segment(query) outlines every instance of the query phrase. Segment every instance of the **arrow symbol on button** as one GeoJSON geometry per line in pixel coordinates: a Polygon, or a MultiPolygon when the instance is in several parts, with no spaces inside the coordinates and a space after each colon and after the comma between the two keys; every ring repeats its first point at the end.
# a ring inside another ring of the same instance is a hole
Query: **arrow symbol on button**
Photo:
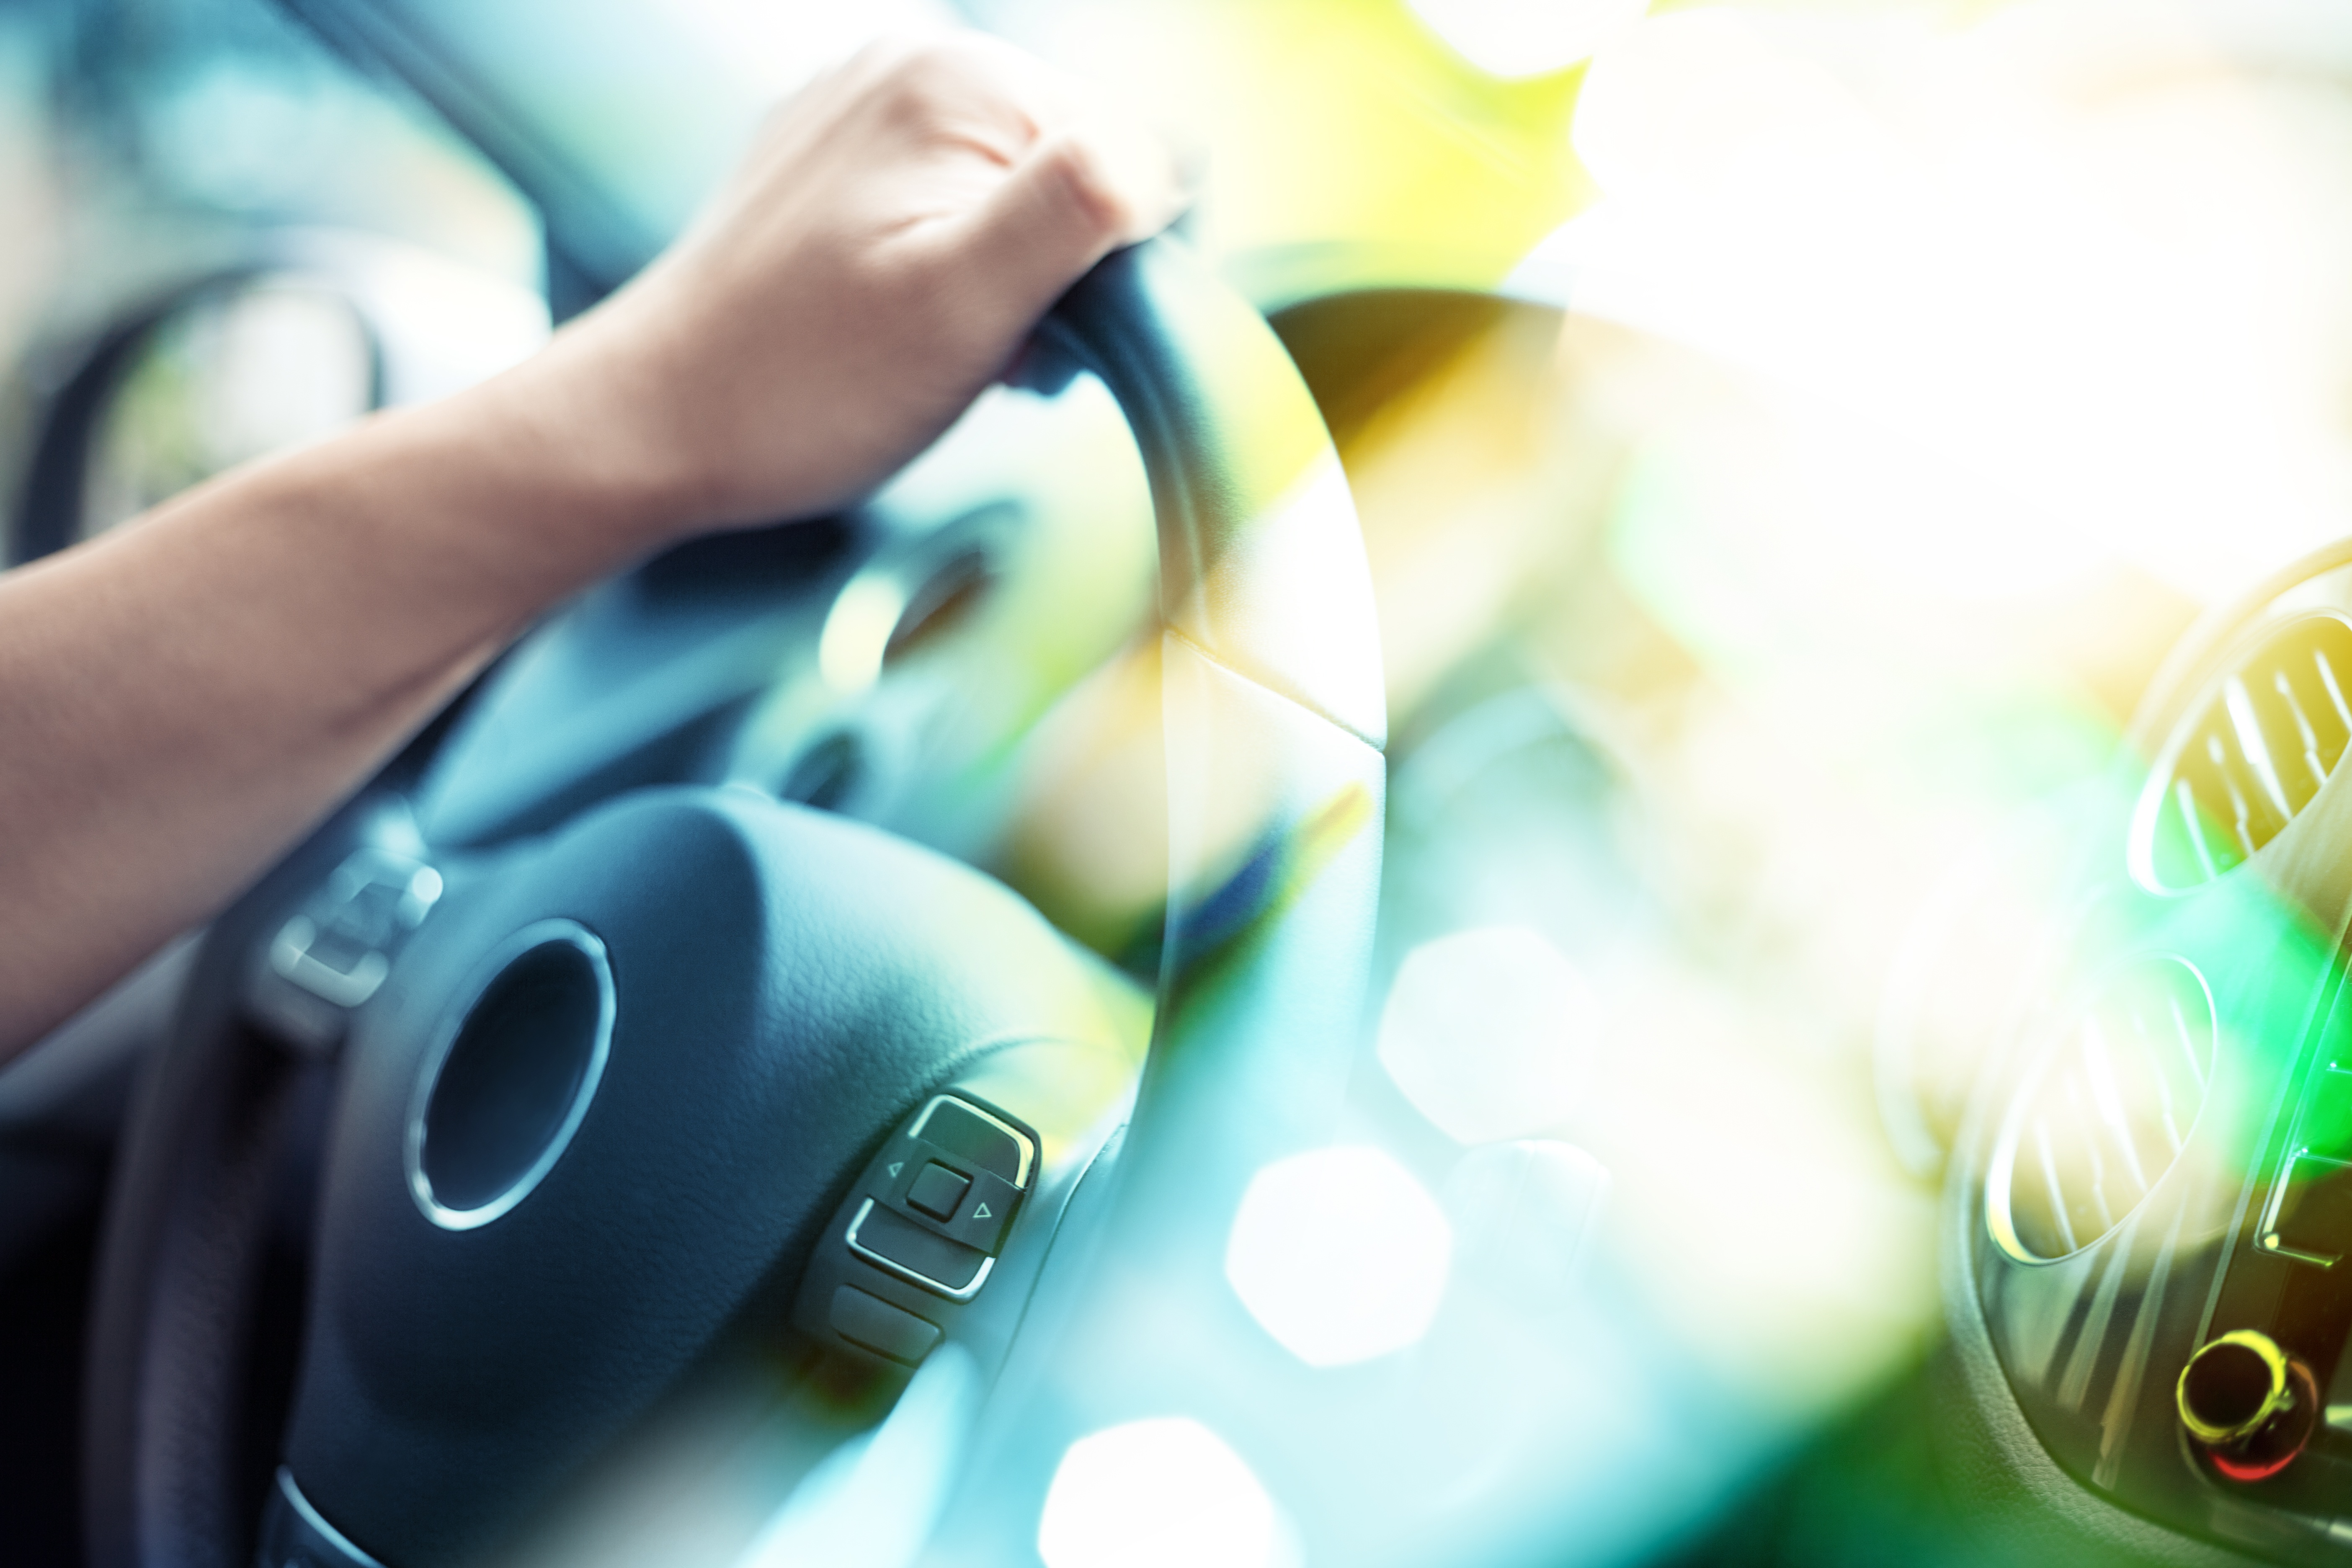
{"type": "Polygon", "coordinates": [[[888,1174],[893,1178],[897,1177],[903,1168],[904,1162],[897,1162],[889,1164],[887,1168],[888,1174]]]}
{"type": "Polygon", "coordinates": [[[982,1201],[977,1205],[972,1217],[976,1219],[986,1219],[993,1216],[986,1202],[982,1201]]]}

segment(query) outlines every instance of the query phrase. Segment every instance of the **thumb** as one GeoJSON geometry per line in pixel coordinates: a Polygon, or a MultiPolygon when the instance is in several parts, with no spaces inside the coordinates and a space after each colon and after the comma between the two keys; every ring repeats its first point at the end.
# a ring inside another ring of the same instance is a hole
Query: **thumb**
{"type": "Polygon", "coordinates": [[[1108,250],[1157,234],[1182,210],[1188,197],[1177,159],[1165,142],[1143,130],[1090,118],[1062,124],[1034,142],[974,214],[966,249],[980,276],[998,277],[1040,310],[1108,250]]]}

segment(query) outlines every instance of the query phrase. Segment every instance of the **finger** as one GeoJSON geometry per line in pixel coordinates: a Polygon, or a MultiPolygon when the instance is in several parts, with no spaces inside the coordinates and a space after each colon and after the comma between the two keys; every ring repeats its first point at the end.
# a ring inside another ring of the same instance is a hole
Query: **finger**
{"type": "Polygon", "coordinates": [[[970,32],[937,31],[890,36],[871,46],[854,63],[852,86],[877,108],[920,133],[952,132],[987,150],[1008,164],[1048,130],[1072,118],[1077,107],[1069,82],[1052,68],[998,39],[970,32]]]}
{"type": "Polygon", "coordinates": [[[1177,161],[1165,142],[1139,129],[1092,120],[1063,125],[1034,142],[973,215],[966,246],[978,274],[1024,279],[1038,309],[1108,251],[1157,233],[1181,211],[1187,198],[1177,161]]]}

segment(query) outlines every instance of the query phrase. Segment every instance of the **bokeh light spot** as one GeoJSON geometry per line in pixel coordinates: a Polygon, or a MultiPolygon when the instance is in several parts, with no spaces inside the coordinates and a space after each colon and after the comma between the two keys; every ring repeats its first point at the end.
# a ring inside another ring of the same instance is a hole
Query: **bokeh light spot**
{"type": "Polygon", "coordinates": [[[1493,927],[1455,933],[1423,944],[1407,956],[1391,990],[1381,1018],[1377,1050],[1383,1068],[1417,1110],[1460,1143],[1475,1145],[1526,1136],[1555,1128],[1574,1106],[1597,1030],[1597,1006],[1590,988],[1573,964],[1537,931],[1520,927],[1493,927]]]}
{"type": "Polygon", "coordinates": [[[1370,1147],[1336,1147],[1297,1155],[1268,1164],[1255,1176],[1236,1214],[1226,1253],[1227,1279],[1261,1327],[1307,1364],[1325,1368],[1358,1363],[1407,1348],[1426,1331],[1444,1294],[1452,1247],[1451,1229],[1440,1206],[1411,1173],[1389,1154],[1370,1147]]]}
{"type": "Polygon", "coordinates": [[[1046,1568],[1188,1568],[1211,1563],[1241,1568],[1267,1568],[1276,1558],[1277,1531],[1274,1504],[1248,1465],[1212,1431],[1189,1417],[1161,1417],[1112,1426],[1074,1442],[1065,1454],[1047,1491],[1036,1543],[1046,1568]]]}

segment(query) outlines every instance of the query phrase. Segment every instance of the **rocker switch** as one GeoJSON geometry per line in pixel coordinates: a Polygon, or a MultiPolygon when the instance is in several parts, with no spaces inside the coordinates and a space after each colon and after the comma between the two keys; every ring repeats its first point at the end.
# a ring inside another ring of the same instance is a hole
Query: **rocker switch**
{"type": "Polygon", "coordinates": [[[911,1206],[942,1222],[952,1219],[971,1183],[965,1176],[937,1163],[930,1163],[919,1173],[908,1188],[907,1201],[911,1206]]]}

